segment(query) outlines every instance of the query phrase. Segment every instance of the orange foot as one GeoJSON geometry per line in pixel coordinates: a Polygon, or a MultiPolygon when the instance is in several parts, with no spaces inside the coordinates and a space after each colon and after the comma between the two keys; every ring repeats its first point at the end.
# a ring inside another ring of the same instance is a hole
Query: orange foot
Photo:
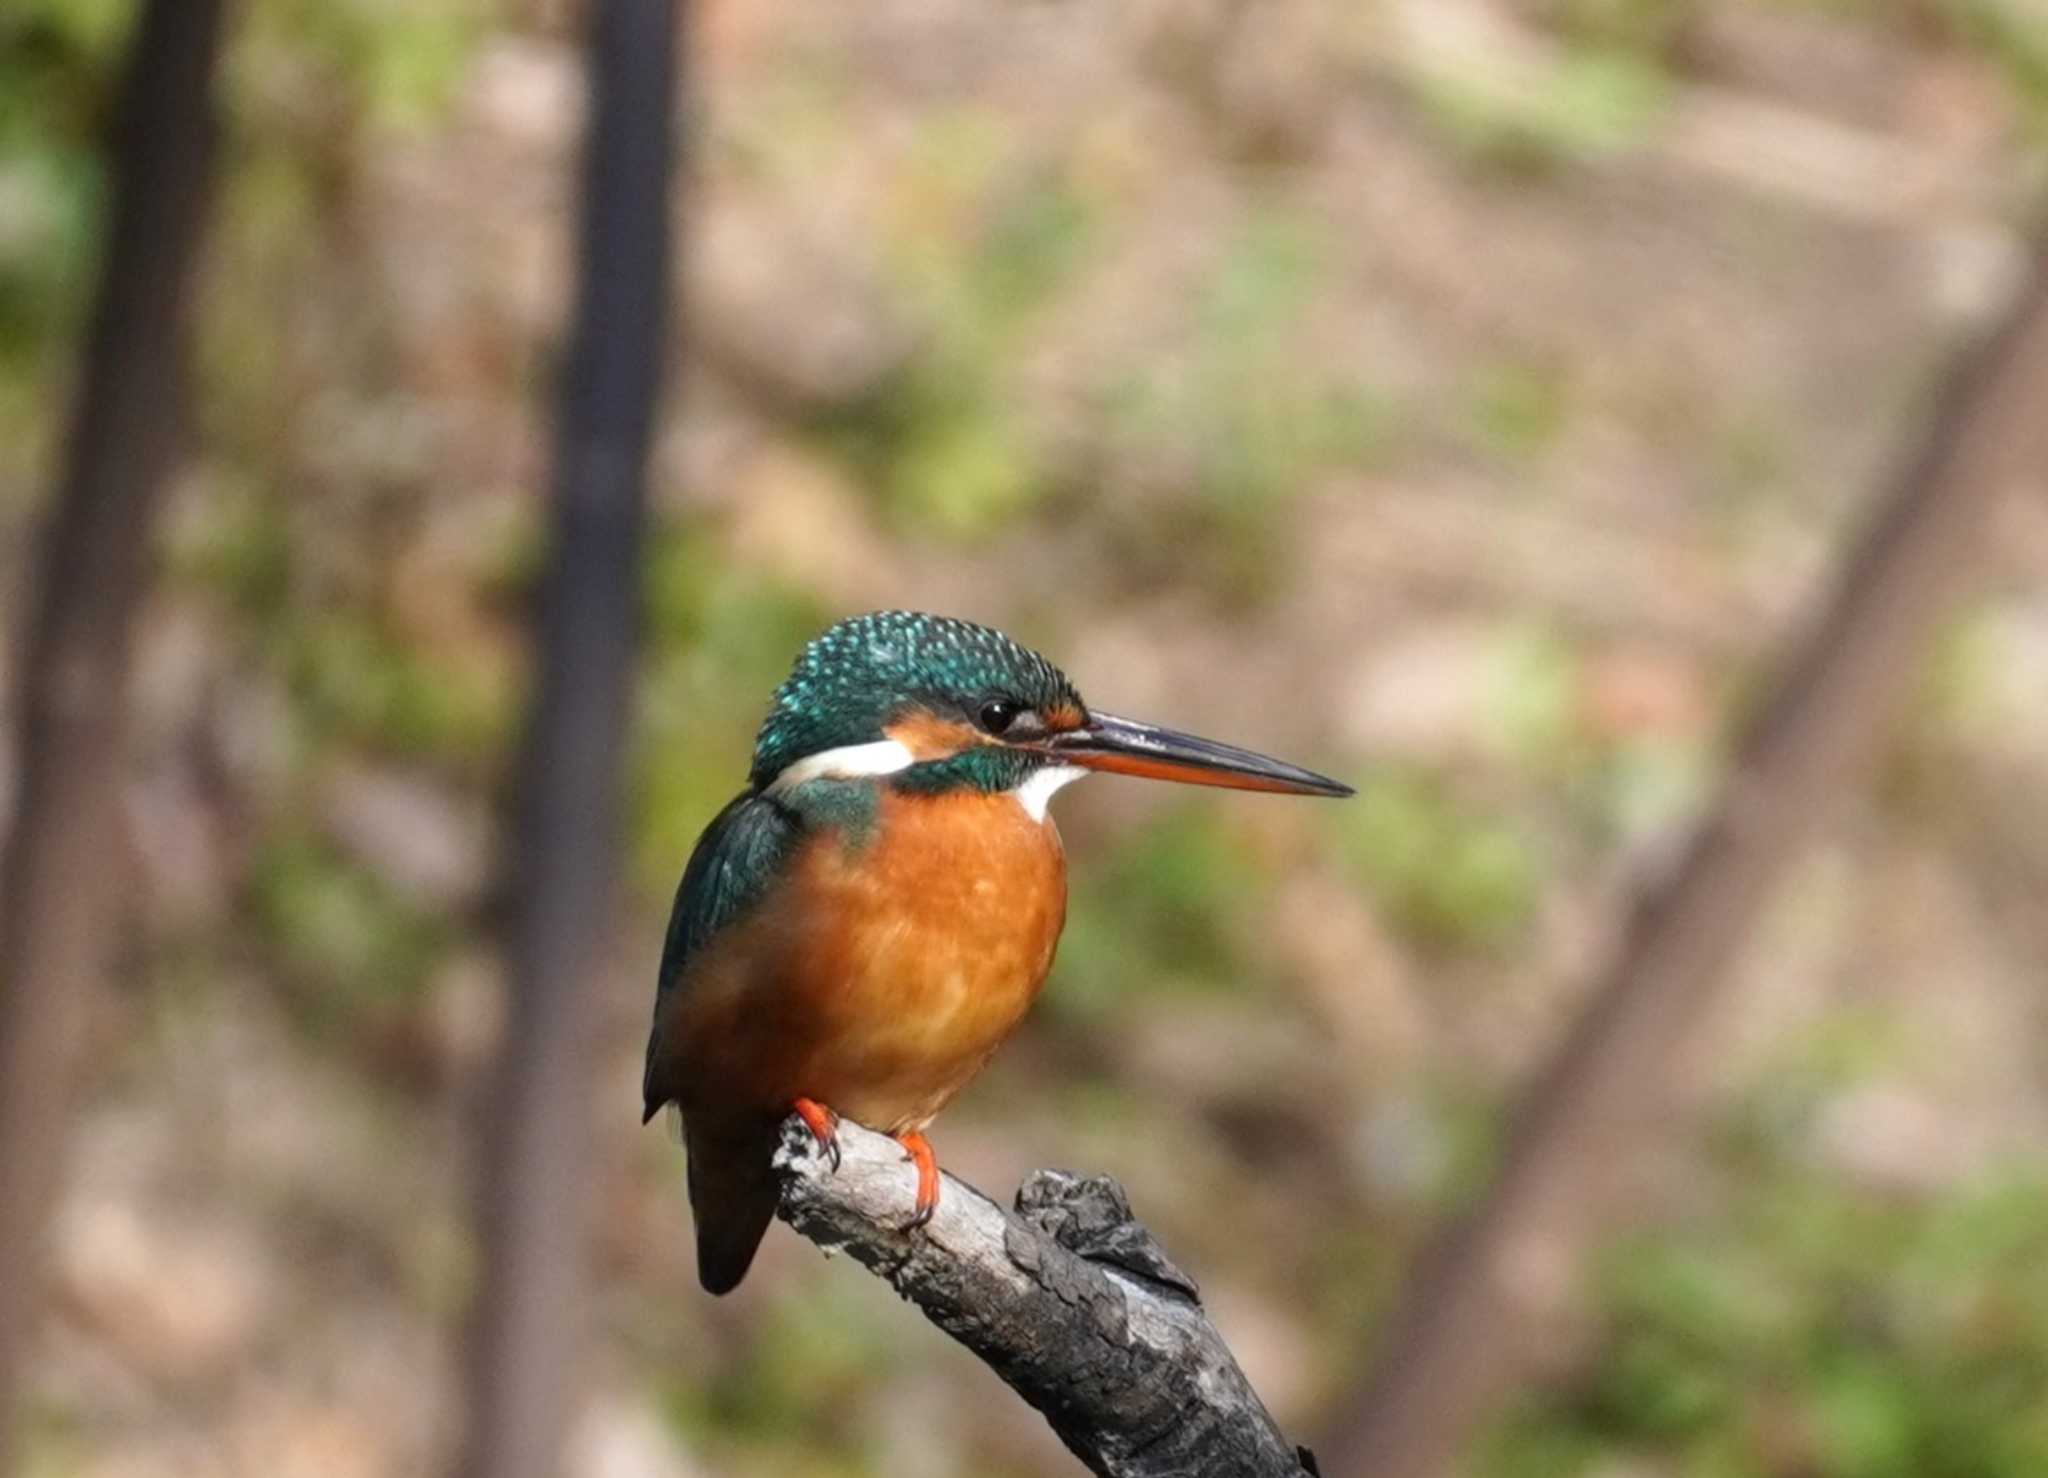
{"type": "Polygon", "coordinates": [[[903,1230],[908,1231],[921,1229],[931,1220],[938,1204],[940,1188],[939,1173],[933,1148],[921,1132],[911,1131],[892,1136],[906,1150],[906,1158],[916,1166],[918,1179],[914,1211],[903,1230]]]}
{"type": "Polygon", "coordinates": [[[810,1099],[798,1097],[792,1105],[794,1112],[802,1119],[821,1149],[828,1157],[835,1172],[841,1167],[841,1152],[838,1140],[839,1115],[829,1107],[810,1099]]]}

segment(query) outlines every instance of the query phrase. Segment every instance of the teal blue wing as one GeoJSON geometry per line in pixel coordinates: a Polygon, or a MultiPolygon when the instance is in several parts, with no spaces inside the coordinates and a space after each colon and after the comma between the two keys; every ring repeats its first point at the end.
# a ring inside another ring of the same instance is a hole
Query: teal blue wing
{"type": "Polygon", "coordinates": [[[685,868],[671,912],[658,977],[653,1029],[649,1038],[643,1087],[646,1119],[675,1096],[674,1076],[680,1066],[662,1051],[661,1026],[670,993],[682,988],[688,963],[719,932],[765,894],[787,860],[799,836],[801,823],[789,810],[751,790],[732,801],[705,830],[685,868]]]}

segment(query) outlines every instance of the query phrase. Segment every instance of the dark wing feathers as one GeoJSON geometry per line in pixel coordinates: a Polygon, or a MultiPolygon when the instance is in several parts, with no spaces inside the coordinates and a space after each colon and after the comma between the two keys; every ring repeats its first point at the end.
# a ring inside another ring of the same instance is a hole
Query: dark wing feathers
{"type": "Polygon", "coordinates": [[[650,1035],[643,1089],[647,1119],[673,1096],[673,1091],[657,1084],[657,1068],[661,1066],[660,1025],[668,993],[678,987],[690,958],[714,935],[761,897],[775,878],[795,842],[800,824],[794,814],[751,789],[731,802],[706,829],[687,864],[673,904],[659,970],[653,1030],[650,1035]]]}

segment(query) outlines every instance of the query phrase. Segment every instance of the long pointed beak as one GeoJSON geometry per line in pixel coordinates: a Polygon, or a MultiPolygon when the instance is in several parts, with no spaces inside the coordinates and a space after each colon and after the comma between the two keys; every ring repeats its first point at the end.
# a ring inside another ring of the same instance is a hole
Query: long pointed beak
{"type": "Polygon", "coordinates": [[[1224,788],[1333,797],[1353,795],[1349,785],[1253,751],[1107,714],[1092,713],[1084,726],[1052,735],[1046,747],[1063,762],[1101,771],[1224,788]]]}

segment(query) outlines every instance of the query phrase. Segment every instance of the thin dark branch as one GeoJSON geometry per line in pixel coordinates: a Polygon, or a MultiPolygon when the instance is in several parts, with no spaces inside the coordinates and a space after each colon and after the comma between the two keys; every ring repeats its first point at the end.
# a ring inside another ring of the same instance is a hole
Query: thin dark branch
{"type": "Polygon", "coordinates": [[[112,146],[114,212],[60,488],[41,558],[21,666],[18,809],[0,868],[0,1026],[0,1471],[12,1471],[5,1449],[16,1365],[32,1324],[47,1214],[57,1186],[73,1063],[86,1006],[100,986],[121,912],[123,702],[134,616],[146,590],[150,539],[179,448],[178,406],[184,387],[188,290],[209,191],[214,139],[211,92],[223,20],[221,0],[149,0],[130,48],[112,146]]]}
{"type": "Polygon", "coordinates": [[[848,1121],[841,1124],[837,1169],[797,1118],[790,1119],[776,1161],[784,1182],[780,1216],[827,1252],[844,1251],[889,1283],[986,1364],[1045,1417],[1068,1447],[1094,1472],[1114,1478],[1167,1478],[1167,1474],[1294,1478],[1315,1471],[1306,1455],[1288,1444],[1202,1309],[1195,1285],[1165,1257],[1112,1180],[1036,1171],[1019,1191],[1015,1211],[1008,1214],[972,1187],[946,1176],[936,1215],[920,1232],[902,1231],[914,1207],[915,1179],[898,1144],[848,1121]]]}
{"type": "Polygon", "coordinates": [[[467,1472],[479,1478],[540,1478],[555,1471],[576,1355],[583,1263],[581,1207],[588,1204],[591,979],[617,851],[620,759],[637,631],[636,598],[644,471],[667,336],[671,174],[678,70],[677,0],[603,0],[593,8],[589,60],[593,107],[587,144],[574,337],[564,376],[548,569],[542,600],[537,693],[520,781],[507,943],[513,998],[501,1081],[487,1107],[481,1217],[486,1263],[471,1348],[467,1472]]]}
{"type": "Polygon", "coordinates": [[[1967,586],[1982,536],[2000,496],[2040,479],[2048,448],[2048,256],[2041,258],[2001,329],[1966,357],[1946,386],[1920,446],[1905,465],[1737,752],[1723,795],[1677,868],[1642,899],[1581,1019],[1521,1105],[1500,1173],[1475,1208],[1427,1253],[1391,1325],[1378,1366],[1354,1415],[1324,1448],[1332,1472],[1418,1478],[1450,1471],[1475,1427],[1528,1371],[1547,1318],[1571,1295],[1575,1260],[1608,1221],[1614,1168],[1642,1144],[1669,1089],[1674,1059],[1726,992],[1728,965],[1797,849],[1859,780],[1915,677],[1916,659],[1935,624],[1967,586]]]}

